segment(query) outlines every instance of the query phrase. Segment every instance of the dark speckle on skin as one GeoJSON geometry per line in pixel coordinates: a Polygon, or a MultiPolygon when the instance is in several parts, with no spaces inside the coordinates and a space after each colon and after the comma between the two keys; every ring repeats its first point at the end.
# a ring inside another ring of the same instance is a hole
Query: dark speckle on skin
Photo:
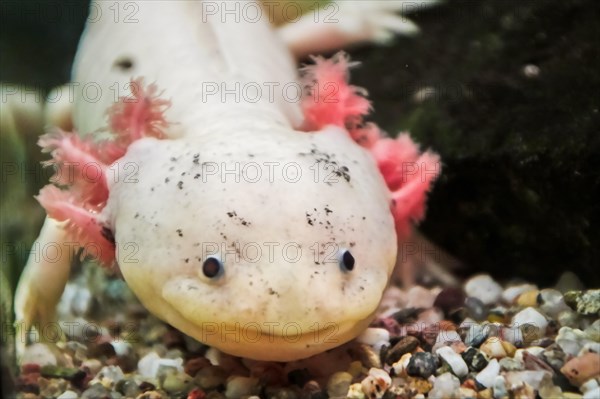
{"type": "Polygon", "coordinates": [[[179,237],[183,237],[182,229],[177,229],[176,231],[179,237]]]}
{"type": "Polygon", "coordinates": [[[177,185],[177,186],[179,189],[183,189],[183,181],[179,181],[177,185]]]}
{"type": "Polygon", "coordinates": [[[164,183],[169,183],[170,182],[170,178],[168,177],[167,178],[166,177],[164,181],[166,182],[164,183]]]}
{"type": "Polygon", "coordinates": [[[232,212],[227,212],[227,214],[229,218],[234,218],[237,222],[238,220],[240,224],[247,227],[251,225],[251,223],[247,221],[243,218],[238,216],[236,212],[234,211],[230,211],[232,212]]]}
{"type": "Polygon", "coordinates": [[[199,179],[201,176],[201,174],[196,174],[194,177],[194,179],[199,179]]]}
{"type": "Polygon", "coordinates": [[[131,70],[134,66],[134,64],[131,58],[126,56],[124,56],[119,58],[114,62],[113,67],[117,68],[122,71],[127,71],[131,70]]]}

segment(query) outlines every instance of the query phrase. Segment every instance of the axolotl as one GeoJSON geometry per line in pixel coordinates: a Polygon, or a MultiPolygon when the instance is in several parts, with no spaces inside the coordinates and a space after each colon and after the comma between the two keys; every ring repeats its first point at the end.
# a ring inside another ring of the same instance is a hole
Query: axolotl
{"type": "MultiPolygon", "coordinates": [[[[348,84],[348,68],[352,65],[343,53],[329,59],[316,57],[299,75],[290,47],[305,49],[322,46],[316,31],[274,31],[265,18],[236,17],[206,6],[220,3],[197,1],[135,2],[135,23],[113,18],[112,2],[92,2],[95,18],[89,17],[73,66],[73,82],[80,84],[71,111],[75,134],[56,130],[40,138],[40,145],[51,154],[57,171],[52,184],[42,189],[38,198],[48,214],[37,244],[59,243],[66,253],[73,252],[73,242],[108,267],[117,267],[130,288],[150,312],[188,335],[228,353],[253,359],[286,361],[308,357],[352,340],[371,323],[395,264],[399,241],[409,237],[412,225],[423,218],[426,194],[439,172],[439,157],[430,151],[422,152],[406,133],[393,140],[363,118],[371,109],[364,90],[348,84]]],[[[29,258],[16,294],[16,317],[27,328],[54,320],[56,305],[68,277],[71,257],[64,255],[58,261],[29,258]]],[[[371,37],[376,30],[362,25],[340,29],[331,41],[334,26],[323,25],[331,46],[371,37]]],[[[233,3],[260,14],[260,6],[250,0],[233,3]]],[[[388,19],[393,15],[388,2],[382,2],[388,19]]]]}

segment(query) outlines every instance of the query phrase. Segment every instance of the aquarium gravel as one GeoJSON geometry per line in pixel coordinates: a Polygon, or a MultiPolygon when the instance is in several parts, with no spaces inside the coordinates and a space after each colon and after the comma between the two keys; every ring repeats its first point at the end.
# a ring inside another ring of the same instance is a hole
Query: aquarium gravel
{"type": "Polygon", "coordinates": [[[600,290],[582,290],[578,279],[564,278],[550,289],[523,282],[502,285],[487,275],[473,276],[460,287],[413,287],[406,290],[393,285],[385,292],[376,321],[354,341],[308,359],[286,363],[254,361],[230,356],[193,340],[148,314],[134,298],[119,278],[104,278],[97,272],[87,272],[70,281],[60,307],[60,325],[67,334],[66,340],[47,343],[38,342],[27,347],[16,382],[19,398],[186,398],[191,399],[214,398],[312,398],[398,398],[542,398],[574,398],[596,399],[600,397],[600,290]]]}

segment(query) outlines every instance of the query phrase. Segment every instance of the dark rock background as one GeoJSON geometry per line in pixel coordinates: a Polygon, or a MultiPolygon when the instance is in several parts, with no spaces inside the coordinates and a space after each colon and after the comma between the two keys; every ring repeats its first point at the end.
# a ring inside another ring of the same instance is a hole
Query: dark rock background
{"type": "MultiPolygon", "coordinates": [[[[552,284],[563,271],[572,270],[589,286],[600,285],[600,173],[600,4],[595,0],[448,0],[446,4],[410,15],[422,28],[422,34],[414,38],[398,38],[390,45],[381,47],[369,46],[351,50],[352,57],[364,65],[353,73],[353,83],[368,88],[376,110],[372,118],[391,134],[408,129],[424,147],[430,147],[441,153],[444,164],[443,175],[430,197],[428,218],[421,228],[426,235],[466,264],[463,275],[486,270],[501,279],[522,278],[543,285],[552,284]]],[[[68,81],[71,63],[87,12],[87,3],[75,1],[3,1],[0,22],[0,81],[38,86],[45,90],[68,81]]],[[[36,233],[15,230],[20,218],[31,214],[31,201],[23,201],[23,207],[12,211],[2,208],[2,242],[25,240],[26,247],[36,233]]],[[[44,182],[37,181],[20,188],[5,186],[3,192],[30,198],[44,182]]],[[[39,159],[34,139],[28,138],[25,143],[25,163],[39,159]]],[[[3,162],[12,157],[11,152],[2,150],[3,162]]]]}

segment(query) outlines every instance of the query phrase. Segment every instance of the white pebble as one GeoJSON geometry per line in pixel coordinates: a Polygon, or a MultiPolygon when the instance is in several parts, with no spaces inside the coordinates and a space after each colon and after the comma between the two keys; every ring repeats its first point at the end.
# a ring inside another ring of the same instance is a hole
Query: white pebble
{"type": "Polygon", "coordinates": [[[586,335],[582,330],[570,328],[565,326],[560,329],[557,336],[555,341],[561,348],[565,353],[574,356],[578,356],[584,346],[589,343],[594,341],[589,340],[586,335]]]}
{"type": "Polygon", "coordinates": [[[516,371],[506,372],[505,377],[508,383],[513,386],[525,382],[534,389],[538,391],[544,380],[551,380],[551,375],[548,371],[542,370],[524,370],[522,371],[516,371]]]}
{"type": "Polygon", "coordinates": [[[357,342],[365,344],[371,346],[374,350],[378,352],[383,345],[389,344],[390,336],[389,332],[382,328],[367,328],[361,335],[357,337],[357,342]]]}
{"type": "Polygon", "coordinates": [[[26,364],[30,363],[37,364],[41,366],[50,365],[57,366],[57,360],[55,355],[48,345],[41,343],[35,343],[25,348],[23,355],[20,361],[21,364],[26,364]]]}
{"type": "Polygon", "coordinates": [[[433,398],[460,398],[460,382],[458,378],[450,373],[445,373],[435,378],[432,390],[428,393],[428,397],[433,398]]]}
{"type": "Polygon", "coordinates": [[[493,387],[493,395],[494,399],[502,399],[508,396],[508,393],[506,387],[506,382],[503,376],[498,375],[495,379],[493,387]]]}
{"type": "Polygon", "coordinates": [[[465,377],[468,373],[468,367],[466,363],[461,356],[449,347],[445,346],[438,349],[436,352],[450,367],[455,375],[459,377],[465,377]]]}
{"type": "Polygon", "coordinates": [[[362,385],[359,383],[355,383],[350,386],[346,397],[348,399],[365,399],[366,397],[362,389],[362,385]]]}
{"type": "Polygon", "coordinates": [[[409,289],[407,293],[408,301],[406,305],[407,309],[412,307],[417,308],[425,308],[427,309],[432,307],[436,297],[431,291],[423,287],[417,285],[409,289]]]}
{"type": "Polygon", "coordinates": [[[371,368],[368,375],[361,383],[363,392],[367,397],[381,399],[391,384],[391,379],[388,373],[381,369],[371,368]]]}
{"type": "Polygon", "coordinates": [[[600,398],[600,387],[593,389],[588,391],[584,394],[582,399],[596,399],[600,398]]]}
{"type": "Polygon", "coordinates": [[[543,353],[545,349],[541,347],[537,346],[533,346],[535,347],[530,347],[522,349],[517,349],[513,357],[513,358],[519,362],[524,363],[523,357],[523,353],[526,352],[534,356],[538,356],[542,354],[543,353]]]}
{"type": "Polygon", "coordinates": [[[500,367],[499,363],[496,359],[492,359],[488,364],[482,371],[478,373],[476,377],[476,381],[482,385],[487,388],[493,386],[496,376],[498,376],[500,371],[500,367]]]}
{"type": "Polygon", "coordinates": [[[524,341],[523,334],[520,328],[516,326],[510,327],[501,327],[501,335],[504,339],[506,341],[516,346],[522,346],[524,341]]]}
{"type": "Polygon", "coordinates": [[[502,298],[505,303],[512,304],[522,293],[533,291],[538,289],[538,287],[534,285],[530,284],[520,284],[522,285],[511,286],[505,289],[502,294],[502,298]]]}
{"type": "Polygon", "coordinates": [[[64,392],[59,396],[58,395],[57,399],[78,399],[79,395],[75,392],[70,390],[68,390],[64,392]]]}
{"type": "Polygon", "coordinates": [[[543,289],[539,294],[542,302],[540,308],[543,312],[551,317],[555,317],[561,312],[567,310],[571,310],[564,301],[563,295],[560,291],[553,289],[543,289]]]}
{"type": "Polygon", "coordinates": [[[175,369],[178,372],[183,373],[183,358],[170,359],[162,358],[155,352],[150,352],[138,361],[138,373],[144,377],[149,378],[155,378],[158,376],[159,372],[169,368],[175,369]]]}
{"type": "Polygon", "coordinates": [[[507,355],[506,351],[503,345],[501,340],[497,337],[490,337],[479,347],[480,351],[484,353],[489,357],[498,359],[506,357],[507,355]]]}
{"type": "Polygon", "coordinates": [[[488,275],[479,275],[471,278],[465,285],[465,291],[468,296],[477,298],[487,305],[495,304],[500,298],[502,294],[502,287],[488,275]]]}
{"type": "Polygon", "coordinates": [[[547,318],[533,307],[527,307],[513,316],[512,321],[512,327],[520,329],[523,334],[523,340],[529,342],[541,338],[545,335],[548,324],[547,318]]]}
{"type": "Polygon", "coordinates": [[[595,379],[591,379],[587,381],[580,386],[580,391],[584,393],[587,393],[588,391],[596,389],[600,387],[600,386],[597,380],[595,379]]]}
{"type": "Polygon", "coordinates": [[[392,368],[394,372],[394,375],[402,377],[406,377],[406,370],[412,356],[412,354],[410,353],[406,353],[396,362],[392,365],[392,368]]]}

